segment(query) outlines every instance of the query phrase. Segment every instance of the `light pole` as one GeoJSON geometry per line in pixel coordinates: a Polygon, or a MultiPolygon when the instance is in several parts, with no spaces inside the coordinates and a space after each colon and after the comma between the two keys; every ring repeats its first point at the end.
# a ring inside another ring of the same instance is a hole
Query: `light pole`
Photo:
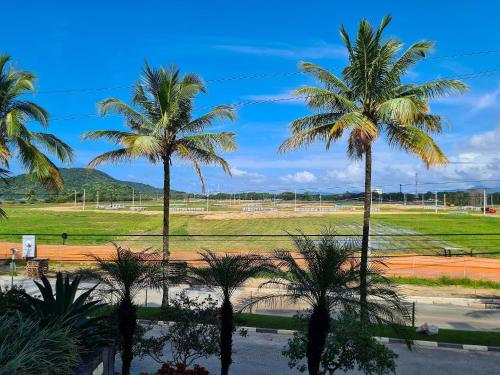
{"type": "Polygon", "coordinates": [[[14,282],[14,274],[16,271],[16,264],[15,259],[16,261],[16,255],[18,251],[18,249],[16,248],[12,248],[10,249],[12,253],[10,266],[11,276],[11,289],[13,288],[14,282]]]}

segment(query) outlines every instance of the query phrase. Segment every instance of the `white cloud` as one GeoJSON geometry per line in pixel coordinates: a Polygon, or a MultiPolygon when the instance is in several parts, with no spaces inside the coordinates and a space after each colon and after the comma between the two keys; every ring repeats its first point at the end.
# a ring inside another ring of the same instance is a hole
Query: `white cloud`
{"type": "Polygon", "coordinates": [[[349,163],[347,167],[343,169],[331,170],[326,171],[326,178],[337,182],[348,183],[356,183],[362,180],[364,175],[364,171],[363,167],[361,163],[349,163]]]}
{"type": "Polygon", "coordinates": [[[285,176],[281,176],[280,179],[285,182],[306,183],[311,183],[317,181],[317,177],[312,173],[307,171],[301,171],[303,172],[298,172],[294,174],[290,174],[285,176]]]}
{"type": "Polygon", "coordinates": [[[466,107],[468,111],[467,116],[487,109],[496,109],[500,108],[500,87],[492,91],[479,93],[477,92],[470,92],[464,95],[457,95],[449,96],[434,100],[435,103],[443,104],[453,106],[459,106],[462,108],[466,107]]]}
{"type": "Polygon", "coordinates": [[[498,152],[500,144],[500,127],[497,129],[477,134],[471,137],[468,143],[468,148],[472,148],[475,150],[482,152],[487,151],[491,151],[493,150],[498,152]]]}
{"type": "Polygon", "coordinates": [[[236,177],[240,177],[247,178],[251,181],[254,182],[260,182],[266,179],[266,176],[263,175],[259,173],[251,172],[250,172],[236,168],[237,167],[233,167],[232,166],[231,171],[232,176],[236,177]]]}
{"type": "Polygon", "coordinates": [[[238,53],[265,56],[299,59],[333,58],[344,58],[348,55],[344,46],[322,42],[310,47],[296,46],[285,44],[253,45],[249,44],[227,44],[215,46],[218,48],[238,53]]]}

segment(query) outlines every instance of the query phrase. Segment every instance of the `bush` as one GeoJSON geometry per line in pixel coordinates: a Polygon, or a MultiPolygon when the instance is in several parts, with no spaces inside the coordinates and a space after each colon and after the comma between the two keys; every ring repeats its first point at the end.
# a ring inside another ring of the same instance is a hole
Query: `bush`
{"type": "Polygon", "coordinates": [[[46,276],[41,276],[42,283],[35,282],[41,295],[41,299],[32,296],[24,291],[13,290],[10,297],[11,307],[21,313],[24,317],[37,322],[40,327],[60,327],[69,330],[74,337],[78,340],[84,350],[91,350],[110,341],[109,331],[103,323],[104,317],[98,315],[99,310],[102,306],[96,301],[90,301],[90,296],[95,287],[77,296],[80,278],[76,276],[71,282],[68,276],[64,277],[59,272],[57,275],[55,292],[46,276]]]}
{"type": "Polygon", "coordinates": [[[0,316],[0,375],[25,374],[50,375],[70,375],[80,360],[78,353],[79,346],[77,341],[66,329],[54,327],[40,328],[37,322],[25,319],[18,314],[0,316]]]}
{"type": "MultiPolygon", "coordinates": [[[[324,373],[333,374],[337,371],[347,371],[356,368],[361,372],[368,375],[387,375],[395,372],[395,360],[398,356],[384,345],[371,336],[368,325],[359,321],[357,317],[349,314],[343,314],[338,321],[334,322],[328,334],[323,352],[321,358],[321,365],[324,373]]],[[[288,342],[288,346],[284,349],[283,353],[289,360],[288,364],[290,368],[296,368],[301,372],[306,371],[307,367],[303,360],[306,358],[307,336],[304,331],[298,331],[288,342]]]]}
{"type": "Polygon", "coordinates": [[[140,357],[149,356],[159,363],[163,363],[163,349],[165,345],[169,344],[173,358],[167,363],[180,363],[186,367],[191,365],[195,361],[200,358],[207,358],[212,355],[218,354],[220,342],[220,329],[216,312],[217,310],[217,303],[214,299],[210,297],[200,300],[197,298],[189,298],[183,291],[177,298],[172,300],[169,306],[162,315],[162,320],[167,320],[172,322],[167,329],[164,329],[159,336],[150,337],[146,339],[142,338],[136,348],[136,352],[140,357]]]}

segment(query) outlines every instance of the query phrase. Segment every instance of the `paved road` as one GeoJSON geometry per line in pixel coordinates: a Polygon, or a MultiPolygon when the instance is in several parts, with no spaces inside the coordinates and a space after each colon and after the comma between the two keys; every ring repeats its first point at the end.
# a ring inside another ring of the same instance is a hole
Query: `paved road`
{"type": "MultiPolygon", "coordinates": [[[[397,365],[397,374],[406,375],[440,375],[451,374],[456,375],[460,374],[475,375],[499,375],[500,353],[482,352],[472,352],[453,350],[416,348],[412,351],[408,351],[404,345],[396,344],[389,347],[398,354],[397,365]]],[[[280,354],[289,337],[269,334],[259,334],[255,333],[245,338],[234,336],[234,350],[233,363],[230,373],[241,375],[269,375],[300,374],[299,372],[288,368],[286,359],[280,354]]],[[[135,360],[132,365],[132,373],[137,374],[144,371],[152,373],[159,367],[156,362],[149,359],[135,360]]],[[[212,373],[216,374],[220,371],[217,357],[198,361],[198,363],[206,366],[212,373]]],[[[120,370],[120,362],[117,357],[117,370],[120,370]]],[[[357,371],[352,371],[347,374],[361,374],[357,371]]]]}

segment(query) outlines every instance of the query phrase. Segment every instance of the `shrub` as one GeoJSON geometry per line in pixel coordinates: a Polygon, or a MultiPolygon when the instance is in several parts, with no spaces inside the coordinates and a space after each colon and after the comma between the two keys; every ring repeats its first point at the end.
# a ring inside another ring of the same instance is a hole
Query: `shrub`
{"type": "Polygon", "coordinates": [[[163,330],[159,336],[150,337],[146,339],[142,338],[137,347],[137,353],[141,358],[147,355],[159,363],[163,363],[163,348],[169,343],[172,355],[172,360],[167,363],[180,363],[187,367],[200,358],[207,358],[212,355],[218,354],[220,342],[220,328],[218,323],[217,310],[217,303],[213,298],[209,297],[201,300],[197,298],[189,298],[183,291],[178,297],[172,300],[169,306],[162,314],[162,319],[170,321],[171,323],[168,328],[163,330]]]}
{"type": "MultiPolygon", "coordinates": [[[[355,316],[348,314],[343,314],[338,321],[334,322],[327,336],[325,344],[324,350],[321,356],[321,366],[323,369],[323,373],[334,374],[337,370],[342,371],[352,370],[357,367],[358,370],[367,375],[386,375],[395,372],[395,360],[398,356],[384,345],[380,343],[374,338],[371,335],[367,324],[362,322],[355,316]]],[[[288,345],[284,350],[283,353],[289,360],[288,364],[290,368],[296,368],[301,372],[306,371],[307,367],[303,360],[307,357],[307,336],[303,329],[297,333],[289,340],[288,345]]]]}
{"type": "Polygon", "coordinates": [[[64,277],[58,272],[56,280],[55,293],[47,278],[41,275],[41,283],[35,281],[41,295],[41,299],[34,297],[23,291],[14,291],[11,300],[12,307],[16,309],[25,317],[38,322],[41,327],[58,327],[67,328],[78,340],[84,349],[90,350],[109,341],[108,331],[103,323],[104,317],[100,316],[96,317],[101,306],[97,301],[90,301],[90,296],[95,287],[81,294],[76,296],[80,282],[80,277],[75,277],[71,282],[68,276],[64,277]]]}
{"type": "Polygon", "coordinates": [[[73,369],[77,366],[80,360],[78,353],[78,342],[67,329],[54,327],[46,327],[40,328],[37,322],[25,319],[19,314],[0,316],[0,375],[25,374],[50,375],[64,375],[71,374],[73,369]]]}

